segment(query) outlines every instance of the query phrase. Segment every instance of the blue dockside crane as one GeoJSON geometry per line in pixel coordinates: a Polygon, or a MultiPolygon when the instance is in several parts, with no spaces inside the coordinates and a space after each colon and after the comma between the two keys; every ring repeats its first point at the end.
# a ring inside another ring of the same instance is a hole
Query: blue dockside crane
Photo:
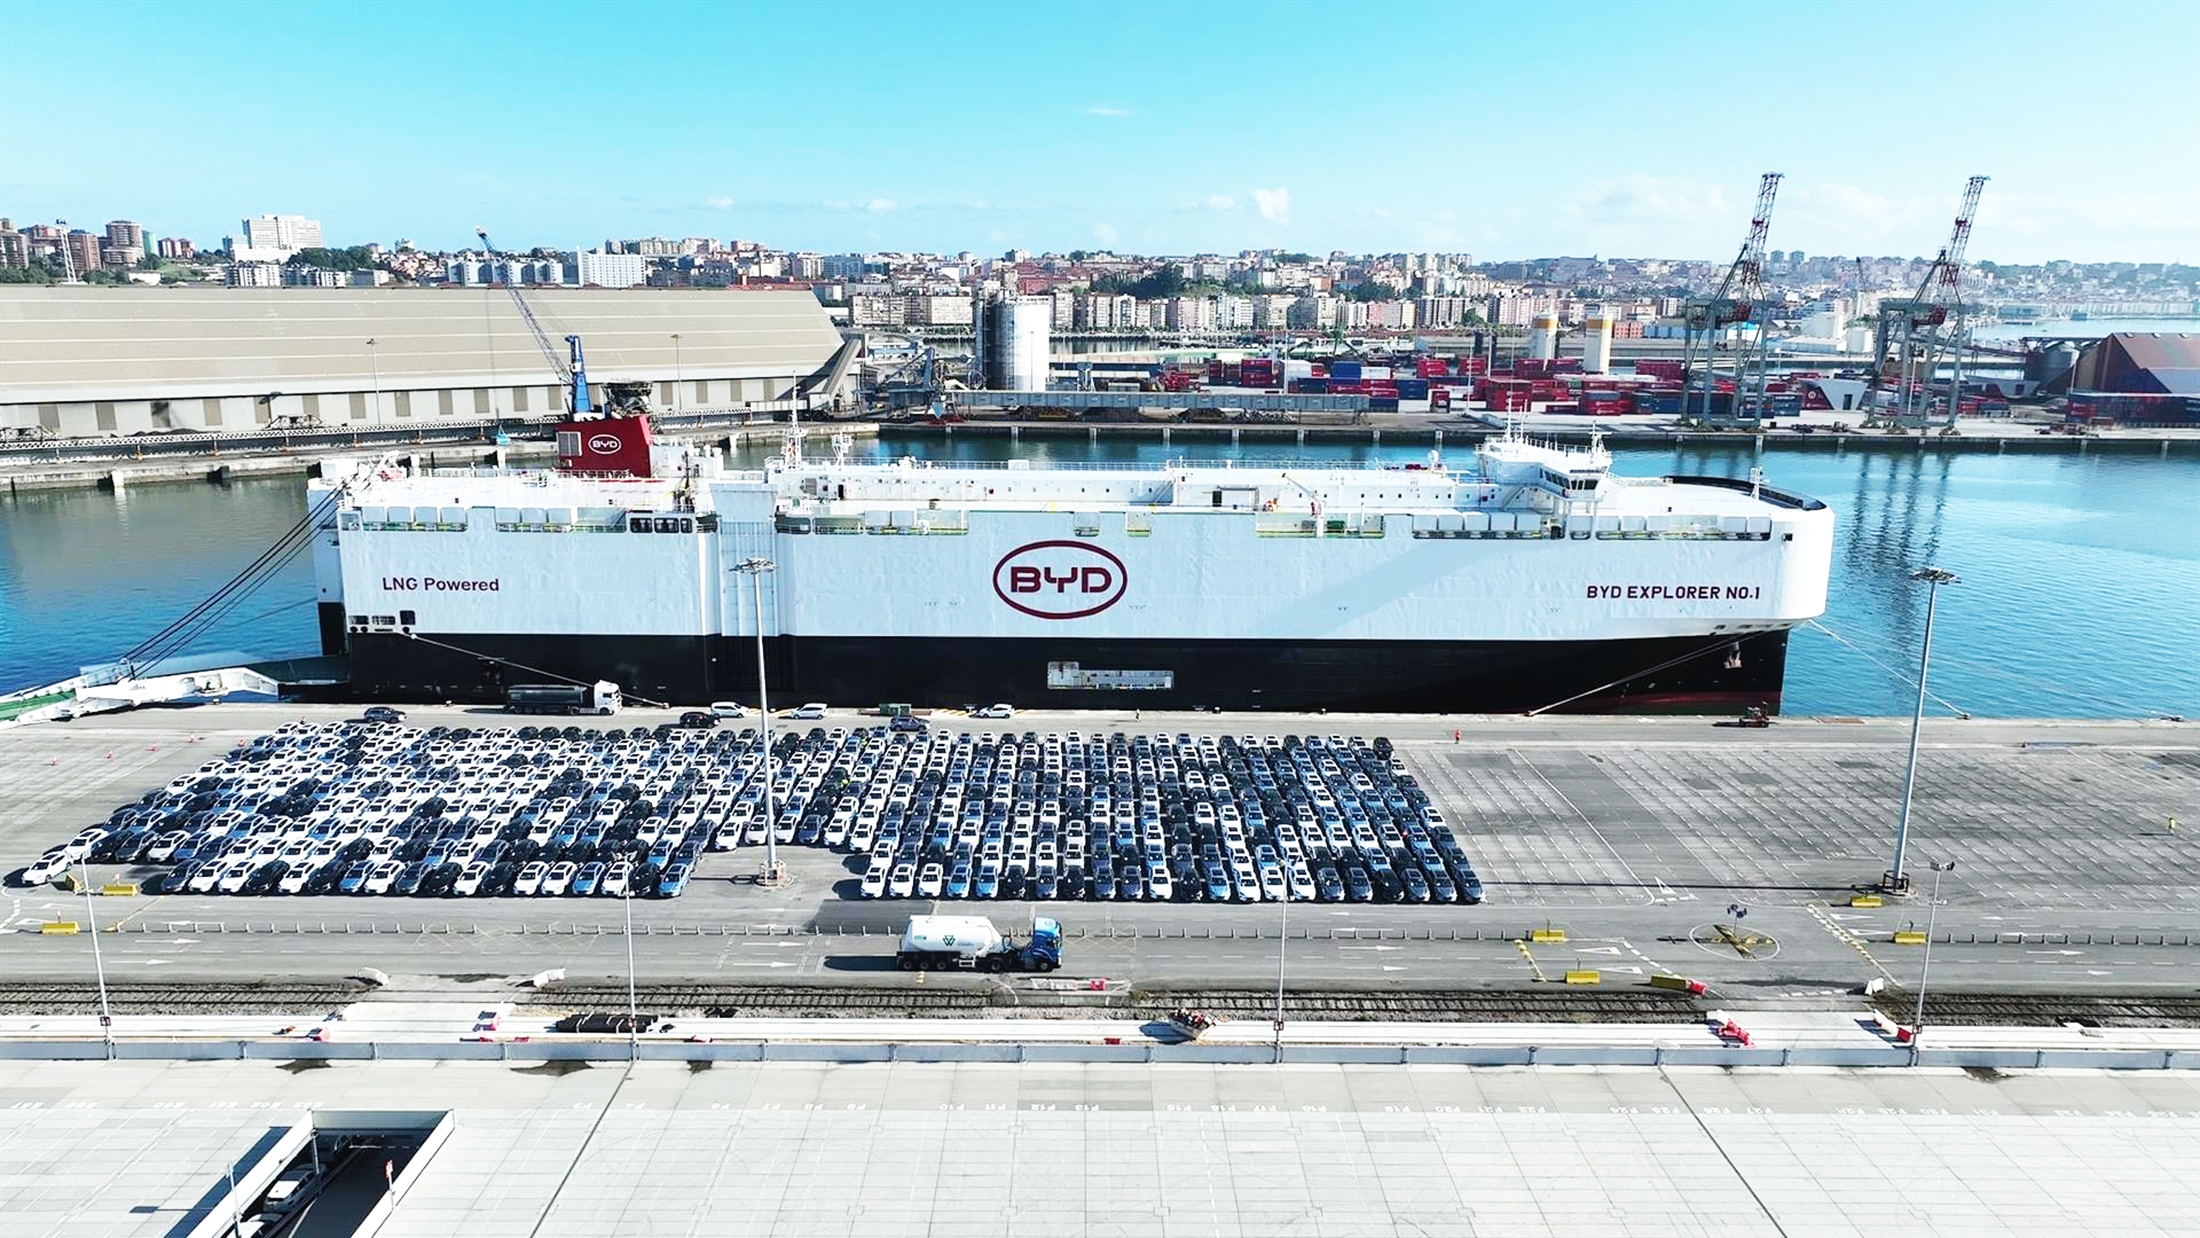
{"type": "MultiPolygon", "coordinates": [[[[561,357],[524,296],[518,281],[505,280],[507,290],[540,349],[567,390],[568,415],[578,419],[594,415],[587,382],[581,336],[569,333],[564,339],[569,348],[570,358],[561,357]]],[[[484,228],[477,226],[476,231],[489,258],[494,260],[498,254],[484,228]]]]}

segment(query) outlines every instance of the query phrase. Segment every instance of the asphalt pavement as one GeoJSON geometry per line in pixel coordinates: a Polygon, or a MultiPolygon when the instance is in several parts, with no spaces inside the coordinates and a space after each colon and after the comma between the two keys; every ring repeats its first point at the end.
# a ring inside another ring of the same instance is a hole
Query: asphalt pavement
{"type": "MultiPolygon", "coordinates": [[[[2200,986],[2200,839],[2170,820],[2200,821],[2200,726],[2176,723],[1929,721],[1923,746],[1908,867],[1954,860],[1935,913],[1924,891],[1877,908],[1850,905],[1888,868],[1909,720],[1784,719],[1765,731],[1721,727],[1706,719],[1026,713],[1005,724],[936,715],[934,725],[974,730],[1386,735],[1450,820],[1489,888],[1483,906],[961,903],[1009,928],[1038,912],[1063,921],[1068,973],[1151,985],[1266,986],[1364,989],[1564,983],[1567,972],[1595,971],[1607,987],[1666,973],[1705,980],[1718,994],[1807,1005],[1879,980],[1914,983],[1925,949],[1893,934],[1934,924],[1934,987],[2169,992],[2200,986]]],[[[758,885],[759,850],[707,854],[691,891],[677,900],[89,896],[11,886],[0,893],[0,966],[9,976],[81,979],[91,970],[91,936],[41,933],[48,922],[96,923],[109,975],[132,981],[336,977],[367,968],[421,978],[512,976],[563,966],[575,979],[625,977],[630,912],[636,973],[647,980],[905,984],[891,959],[900,924],[932,904],[855,899],[854,861],[819,849],[787,847],[791,881],[776,890],[758,885]]],[[[349,716],[337,707],[229,705],[145,711],[0,731],[0,870],[7,871],[216,753],[290,720],[349,716]]],[[[495,711],[414,709],[411,723],[510,724],[495,711]]],[[[151,870],[95,870],[95,886],[151,870]]],[[[670,715],[632,711],[619,724],[650,725],[670,715]]],[[[838,710],[823,726],[876,724],[838,710]]]]}

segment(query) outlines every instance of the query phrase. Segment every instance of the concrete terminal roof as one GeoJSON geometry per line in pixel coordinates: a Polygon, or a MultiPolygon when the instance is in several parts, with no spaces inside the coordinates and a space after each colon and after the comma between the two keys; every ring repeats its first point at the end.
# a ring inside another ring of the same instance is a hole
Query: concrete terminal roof
{"type": "Polygon", "coordinates": [[[12,1238],[155,1238],[219,1213],[228,1166],[253,1164],[271,1134],[322,1110],[449,1110],[449,1139],[410,1168],[378,1238],[767,1236],[1244,1235],[1786,1235],[2193,1234],[2200,1226],[2200,1196],[2186,1162],[2200,1127],[2200,1082],[2183,1072],[1978,1075],[1930,1069],[1874,1072],[1687,1069],[887,1063],[530,1067],[382,1062],[300,1070],[290,1063],[0,1062],[0,1228],[12,1238]]]}
{"type": "MultiPolygon", "coordinates": [[[[241,289],[235,288],[0,287],[0,405],[250,394],[366,391],[381,388],[552,385],[555,377],[506,289],[241,289]]],[[[596,382],[683,379],[805,376],[823,366],[842,342],[824,307],[808,291],[529,290],[527,298],[562,356],[568,332],[583,336],[590,378],[596,382]]]]}

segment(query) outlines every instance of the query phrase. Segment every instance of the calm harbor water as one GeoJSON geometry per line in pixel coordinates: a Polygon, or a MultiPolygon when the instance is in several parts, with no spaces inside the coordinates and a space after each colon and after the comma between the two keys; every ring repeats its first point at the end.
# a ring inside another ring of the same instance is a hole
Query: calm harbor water
{"type": "MultiPolygon", "coordinates": [[[[1903,573],[1930,562],[1960,572],[1964,583],[1943,592],[1936,628],[1932,688],[1950,706],[1982,716],[2200,716],[2200,461],[2149,456],[1770,450],[1761,456],[1736,448],[1618,450],[1617,472],[1743,475],[1760,462],[1773,484],[1824,498],[1839,517],[1828,614],[1793,637],[1786,701],[1791,714],[1900,714],[1908,711],[1926,597],[1903,573]]],[[[273,480],[218,486],[173,485],[0,497],[0,691],[47,681],[120,655],[227,581],[303,516],[303,481],[273,480]]],[[[242,650],[261,657],[317,653],[310,567],[301,559],[192,644],[197,651],[242,650]]],[[[1276,459],[1290,456],[1274,447],[1139,442],[889,439],[881,450],[943,458],[1160,461],[1174,457],[1276,459]]],[[[1300,456],[1418,463],[1426,448],[1322,448],[1300,456]]]]}

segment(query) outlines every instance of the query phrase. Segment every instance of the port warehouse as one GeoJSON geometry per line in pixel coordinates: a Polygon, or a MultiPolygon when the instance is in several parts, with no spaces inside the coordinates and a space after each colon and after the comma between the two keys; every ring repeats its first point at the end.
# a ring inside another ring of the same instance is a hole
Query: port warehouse
{"type": "Polygon", "coordinates": [[[2073,419],[2102,423],[2200,426],[2200,334],[2115,333],[2082,354],[2069,377],[2070,412],[2073,419]]]}
{"type": "MultiPolygon", "coordinates": [[[[0,287],[0,436],[39,432],[66,437],[263,429],[290,426],[376,426],[557,416],[565,406],[560,383],[506,289],[380,290],[0,287]]],[[[809,291],[531,290],[529,301],[562,356],[565,334],[582,335],[592,387],[600,397],[606,383],[646,382],[660,410],[725,409],[790,400],[803,380],[826,367],[843,340],[822,306],[809,291]]]]}

